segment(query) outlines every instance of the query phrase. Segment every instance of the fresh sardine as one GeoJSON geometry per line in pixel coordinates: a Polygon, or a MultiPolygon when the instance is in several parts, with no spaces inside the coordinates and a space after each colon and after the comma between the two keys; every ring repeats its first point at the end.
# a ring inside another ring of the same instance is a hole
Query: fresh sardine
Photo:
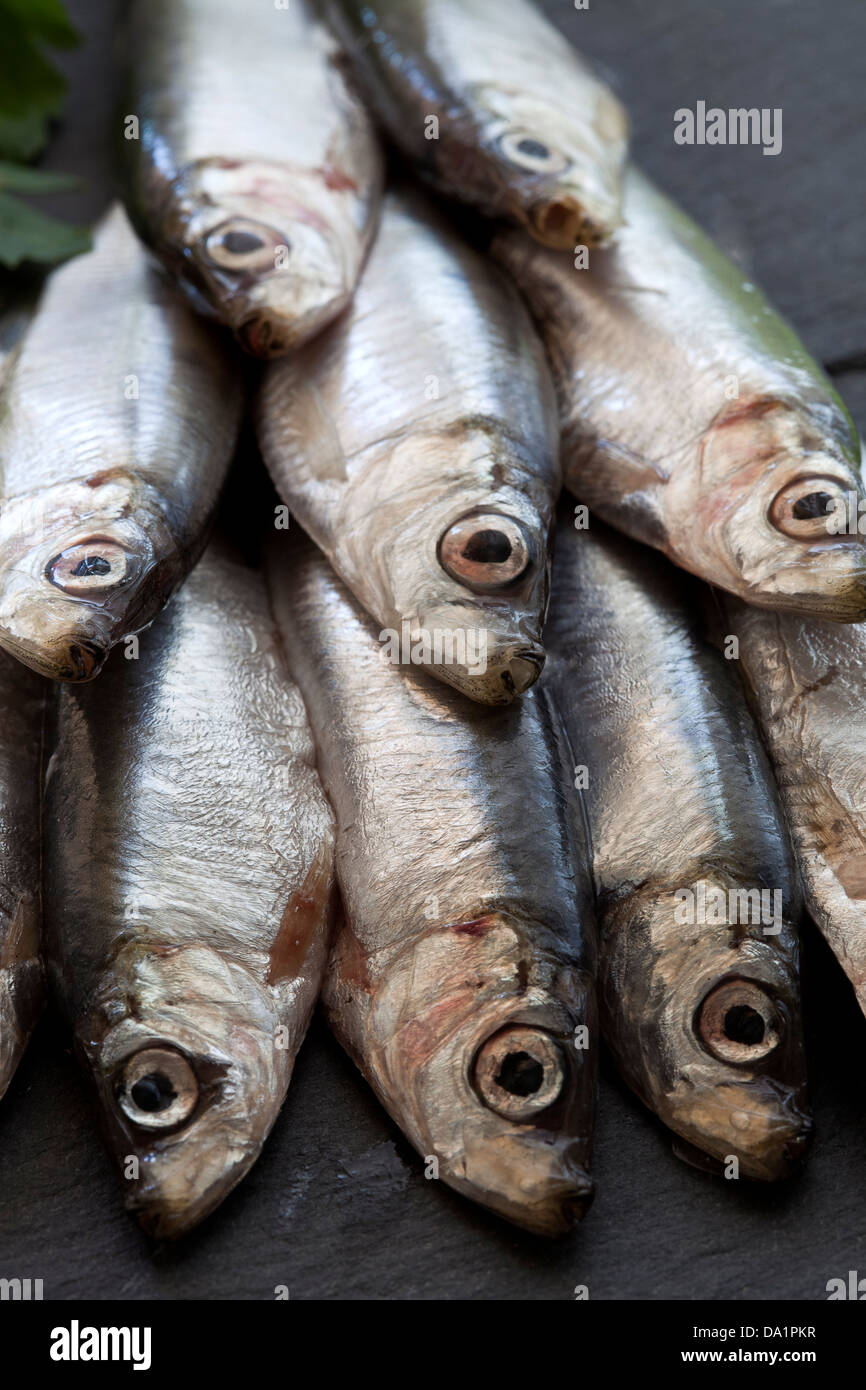
{"type": "Polygon", "coordinates": [[[785,1176],[805,1147],[810,1132],[799,998],[797,921],[801,912],[798,887],[773,779],[732,669],[703,638],[683,577],[650,551],[632,545],[593,519],[590,530],[577,532],[564,515],[558,536],[549,632],[550,660],[546,677],[566,725],[590,827],[599,916],[599,998],[603,1035],[625,1080],[677,1135],[718,1161],[738,1159],[740,1175],[765,1180],[785,1176]]]}
{"type": "Polygon", "coordinates": [[[662,550],[679,565],[757,605],[844,621],[866,618],[866,555],[860,535],[842,534],[849,490],[863,497],[859,474],[860,448],[850,417],[823,372],[762,296],[685,215],[631,168],[626,177],[624,224],[611,248],[591,253],[588,270],[536,247],[526,238],[506,232],[494,240],[494,250],[529,299],[548,349],[560,400],[565,483],[578,498],[619,529],[662,550]]]}
{"type": "Polygon", "coordinates": [[[499,711],[470,704],[423,673],[406,673],[384,661],[375,633],[317,550],[301,534],[274,543],[269,574],[276,614],[313,723],[322,777],[337,818],[337,872],[345,910],[323,993],[331,1025],[387,1109],[437,1176],[467,1196],[527,1229],[554,1236],[574,1223],[589,1204],[596,1040],[593,988],[594,954],[587,879],[565,815],[559,746],[542,696],[499,711]]]}
{"type": "Polygon", "coordinates": [[[100,681],[91,686],[61,691],[57,737],[47,776],[46,948],[52,981],[73,1026],[77,1051],[95,1084],[108,1143],[127,1186],[127,1204],[148,1232],[159,1238],[179,1236],[209,1213],[252,1165],[279,1111],[321,982],[326,956],[332,892],[333,821],[315,771],[313,746],[300,695],[287,673],[260,576],[212,545],[172,607],[142,639],[137,661],[116,654],[100,681]]]}
{"type": "Polygon", "coordinates": [[[42,732],[47,684],[7,655],[0,652],[0,1098],[5,1093],[43,1006],[43,975],[40,954],[41,899],[40,798],[42,732]]]}
{"type": "Polygon", "coordinates": [[[280,5],[267,0],[245,5],[235,0],[140,0],[134,12],[130,45],[131,87],[122,153],[128,208],[135,226],[202,310],[227,323],[247,350],[260,356],[280,355],[312,336],[343,309],[350,298],[376,224],[382,177],[382,158],[368,116],[334,63],[334,40],[309,17],[302,0],[280,5]]]}
{"type": "Polygon", "coordinates": [[[548,590],[548,540],[560,481],[554,397],[542,351],[516,291],[453,233],[418,194],[391,195],[386,199],[379,236],[350,312],[300,353],[268,366],[256,409],[259,440],[278,491],[382,630],[381,641],[399,645],[403,660],[424,663],[442,679],[483,703],[506,703],[536,680],[544,660],[541,631],[548,590]]]}
{"type": "Polygon", "coordinates": [[[112,645],[151,621],[199,555],[241,425],[242,390],[237,367],[216,333],[181,302],[166,279],[148,266],[146,256],[118,206],[98,228],[93,251],[58,268],[49,278],[32,319],[5,364],[0,404],[0,644],[38,672],[61,680],[84,681],[96,675],[112,645]]]}
{"type": "Polygon", "coordinates": [[[866,769],[860,735],[866,713],[866,636],[861,626],[844,627],[762,612],[732,601],[723,624],[726,636],[737,637],[739,659],[778,779],[802,875],[807,908],[854,986],[860,1006],[866,1013],[866,769]]]}
{"type": "Polygon", "coordinates": [[[525,225],[537,240],[560,249],[603,240],[619,225],[622,171],[628,142],[627,116],[620,103],[534,5],[521,0],[324,0],[324,8],[353,65],[360,87],[391,138],[436,188],[493,216],[504,216],[525,225]]]}

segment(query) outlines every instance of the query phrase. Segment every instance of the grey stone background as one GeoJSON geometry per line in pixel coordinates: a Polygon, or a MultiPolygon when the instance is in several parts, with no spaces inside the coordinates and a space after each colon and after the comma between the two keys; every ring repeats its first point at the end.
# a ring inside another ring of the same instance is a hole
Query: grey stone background
{"type": "MultiPolygon", "coordinates": [[[[803,1174],[776,1189],[711,1180],[674,1159],[665,1133],[604,1066],[601,1085],[594,1207],[580,1231],[556,1246],[519,1233],[422,1176],[422,1166],[318,1021],[303,1050],[287,1104],[257,1166],[217,1214],[178,1247],[154,1248],[123,1213],[120,1190],[96,1135],[90,1103],[60,1024],[47,1016],[0,1110],[0,1275],[43,1278],[48,1298],[271,1299],[276,1284],[288,1285],[292,1299],[570,1299],[576,1284],[588,1284],[592,1299],[823,1299],[828,1278],[866,1269],[866,1128],[862,1062],[866,1028],[845,981],[814,932],[805,947],[805,1006],[818,1141],[803,1174]]],[[[599,62],[632,111],[635,158],[706,227],[769,293],[825,364],[863,358],[866,342],[864,227],[866,168],[866,9],[861,0],[597,0],[579,13],[568,0],[548,0],[545,9],[578,45],[599,62]],[[673,112],[700,99],[711,105],[783,108],[784,146],[778,158],[763,157],[759,148],[680,148],[673,143],[673,112]]],[[[53,142],[47,163],[85,176],[82,193],[53,200],[53,210],[72,219],[94,217],[109,199],[109,127],[117,94],[111,51],[119,0],[74,0],[70,7],[87,43],[63,62],[71,82],[69,117],[53,142]]],[[[866,427],[864,372],[848,371],[838,381],[862,428],[866,427]]]]}

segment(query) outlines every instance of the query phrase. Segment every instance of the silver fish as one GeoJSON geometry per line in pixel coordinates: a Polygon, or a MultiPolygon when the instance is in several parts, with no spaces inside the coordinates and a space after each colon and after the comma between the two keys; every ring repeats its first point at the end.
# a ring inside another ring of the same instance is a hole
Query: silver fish
{"type": "Polygon", "coordinates": [[[607,238],[620,221],[621,178],[628,142],[627,116],[619,101],[533,3],[520,0],[325,0],[323,7],[354,66],[355,78],[391,138],[438,190],[472,204],[488,215],[508,217],[525,225],[542,244],[571,249],[578,242],[591,244],[607,238]]]}
{"type": "Polygon", "coordinates": [[[593,519],[589,531],[576,531],[565,514],[558,534],[550,621],[548,681],[564,720],[589,823],[599,913],[599,998],[603,1035],[625,1080],[674,1133],[721,1163],[737,1158],[740,1176],[769,1180],[786,1176],[805,1149],[811,1130],[800,1014],[797,923],[801,910],[799,890],[772,775],[732,670],[702,637],[700,619],[683,592],[682,576],[650,551],[634,546],[593,519]]]}
{"type": "Polygon", "coordinates": [[[233,453],[241,421],[242,390],[237,367],[217,335],[178,299],[168,281],[152,270],[120,207],[113,208],[98,229],[93,250],[50,275],[32,318],[6,360],[0,402],[0,644],[33,669],[60,680],[83,681],[97,674],[111,646],[151,621],[197,559],[233,453]]]}
{"type": "Polygon", "coordinates": [[[726,607],[725,635],[737,637],[740,669],[745,677],[779,783],[801,872],[808,909],[853,985],[861,1008],[866,1013],[866,771],[860,739],[866,707],[866,636],[861,625],[843,628],[824,622],[807,622],[787,615],[767,614],[733,601],[726,607]]]}
{"type": "Polygon", "coordinates": [[[200,309],[227,323],[247,350],[262,357],[282,354],[315,334],[346,306],[375,230],[384,163],[368,117],[335,65],[333,39],[312,20],[301,0],[278,6],[268,0],[240,7],[236,0],[140,0],[132,16],[129,111],[140,123],[122,143],[127,205],[136,228],[178,279],[200,309]]]}
{"type": "Polygon", "coordinates": [[[43,973],[40,955],[41,893],[40,801],[43,719],[47,685],[4,653],[0,653],[0,1098],[5,1093],[43,1006],[43,973]]]}
{"type": "Polygon", "coordinates": [[[362,605],[383,628],[382,637],[478,701],[505,704],[536,680],[544,660],[541,631],[548,590],[548,540],[560,482],[553,392],[539,343],[519,298],[498,272],[464,244],[418,194],[390,194],[384,205],[381,230],[351,310],[303,352],[268,366],[255,410],[260,443],[277,489],[362,605]]]}
{"type": "Polygon", "coordinates": [[[126,1204],[149,1233],[158,1238],[178,1237],[211,1212],[254,1163],[283,1101],[323,975],[332,908],[333,820],[315,770],[313,746],[299,691],[289,679],[260,576],[212,545],[169,612],[142,639],[137,661],[115,656],[99,683],[61,691],[56,743],[47,774],[46,950],[52,982],[73,1026],[76,1048],[95,1085],[108,1143],[127,1187],[126,1204]]]}
{"type": "Polygon", "coordinates": [[[505,710],[476,707],[421,673],[406,674],[386,661],[365,617],[313,546],[299,536],[274,542],[268,570],[276,615],[313,722],[322,778],[337,818],[337,872],[345,913],[322,993],[332,1028],[391,1115],[438,1177],[465,1195],[529,1230],[552,1236],[572,1226],[589,1204],[595,1073],[594,944],[586,875],[564,813],[559,749],[544,701],[533,696],[505,710]]]}
{"type": "Polygon", "coordinates": [[[864,497],[859,477],[860,448],[850,417],[832,386],[789,327],[700,230],[632,168],[625,181],[624,225],[609,249],[591,253],[588,270],[534,246],[528,239],[506,232],[494,241],[494,252],[525,292],[546,342],[560,399],[565,483],[579,499],[620,530],[665,552],[675,563],[754,604],[843,621],[866,618],[866,555],[860,535],[842,534],[838,522],[851,490],[864,497]]]}

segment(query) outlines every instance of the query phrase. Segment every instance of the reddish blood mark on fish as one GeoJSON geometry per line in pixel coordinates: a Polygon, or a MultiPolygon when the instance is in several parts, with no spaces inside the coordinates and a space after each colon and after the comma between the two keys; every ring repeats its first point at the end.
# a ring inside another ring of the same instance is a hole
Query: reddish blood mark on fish
{"type": "Polygon", "coordinates": [[[367,957],[359,940],[346,924],[339,929],[337,951],[339,958],[338,974],[342,978],[353,983],[367,993],[372,992],[372,984],[367,969],[367,957]]]}
{"type": "Polygon", "coordinates": [[[476,1004],[475,990],[465,982],[463,986],[431,1008],[422,1019],[412,1019],[400,1032],[401,1048],[406,1062],[421,1064],[437,1051],[442,1042],[469,1013],[476,1004]]]}
{"type": "Polygon", "coordinates": [[[358,186],[356,182],[343,172],[330,166],[326,166],[321,170],[326,187],[335,191],[358,191],[358,186]]]}
{"type": "Polygon", "coordinates": [[[101,471],[92,475],[85,480],[87,486],[93,489],[100,487],[119,477],[127,476],[123,469],[115,468],[101,471]]]}
{"type": "Polygon", "coordinates": [[[455,934],[460,934],[478,937],[484,935],[492,928],[494,924],[491,918],[487,916],[482,917],[454,925],[451,929],[455,934]]]}
{"type": "Polygon", "coordinates": [[[309,870],[302,886],[293,892],[284,911],[278,932],[270,951],[267,984],[273,985],[298,976],[301,972],[312,941],[318,932],[323,929],[331,887],[330,873],[318,857],[309,870]]]}
{"type": "Polygon", "coordinates": [[[784,408],[783,403],[773,398],[760,397],[741,404],[732,405],[724,410],[714,423],[714,428],[725,427],[745,420],[759,417],[773,410],[784,408]]]}

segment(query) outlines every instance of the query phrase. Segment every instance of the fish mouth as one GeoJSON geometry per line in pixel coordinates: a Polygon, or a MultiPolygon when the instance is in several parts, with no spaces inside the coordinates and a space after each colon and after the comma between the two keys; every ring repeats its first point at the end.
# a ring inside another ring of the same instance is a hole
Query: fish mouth
{"type": "Polygon", "coordinates": [[[283,335],[266,316],[257,316],[241,322],[235,330],[235,337],[240,345],[248,354],[265,359],[276,357],[285,354],[290,345],[283,335]]]}
{"type": "Polygon", "coordinates": [[[155,1200],[128,1198],[126,1204],[127,1211],[135,1220],[144,1233],[155,1242],[175,1241],[188,1234],[216,1209],[240,1179],[241,1174],[218,1190],[207,1194],[200,1202],[187,1206],[170,1206],[155,1200]]]}
{"type": "Polygon", "coordinates": [[[580,1224],[588,1212],[594,1199],[595,1189],[593,1179],[586,1169],[575,1162],[569,1165],[564,1182],[568,1183],[564,1195],[558,1193],[550,1195],[534,1206],[503,1210],[500,1214],[507,1216],[510,1221],[533,1234],[551,1238],[558,1238],[568,1234],[580,1224]]]}
{"type": "Polygon", "coordinates": [[[524,650],[511,657],[507,667],[500,675],[506,690],[510,696],[523,694],[527,690],[539,679],[545,662],[545,653],[541,651],[532,651],[524,650]]]}
{"type": "Polygon", "coordinates": [[[843,624],[866,621],[866,570],[861,576],[852,577],[851,581],[825,597],[817,594],[806,603],[797,606],[795,610],[803,617],[818,617],[843,624]]]}
{"type": "Polygon", "coordinates": [[[799,1131],[792,1136],[778,1157],[775,1168],[771,1170],[770,1180],[784,1179],[795,1174],[802,1165],[811,1147],[814,1136],[814,1123],[810,1117],[803,1117],[799,1131]]]}
{"type": "Polygon", "coordinates": [[[595,1193],[594,1184],[589,1174],[583,1170],[584,1183],[581,1189],[563,1201],[560,1211],[561,1225],[553,1234],[566,1234],[581,1222],[587,1213],[593,1202],[595,1193]]]}
{"type": "Polygon", "coordinates": [[[568,1235],[582,1222],[594,1201],[594,1184],[589,1174],[584,1170],[575,1170],[571,1179],[572,1187],[568,1194],[561,1198],[549,1199],[533,1208],[521,1207],[509,1208],[503,1207],[496,1212],[522,1229],[534,1235],[555,1239],[568,1235]]]}
{"type": "Polygon", "coordinates": [[[99,674],[107,657],[107,650],[90,640],[79,639],[70,641],[63,647],[58,647],[53,670],[54,678],[69,683],[86,683],[99,674]]]}
{"type": "Polygon", "coordinates": [[[704,1171],[726,1177],[726,1166],[733,1157],[737,1159],[740,1175],[752,1181],[767,1182],[783,1181],[793,1176],[800,1167],[810,1148],[814,1133],[814,1125],[811,1117],[802,1113],[772,1116],[762,1109],[751,1108],[744,1104],[741,1110],[722,1115],[722,1106],[717,1106],[719,1123],[717,1136],[710,1136],[699,1127],[688,1123],[679,1124],[673,1116],[666,1120],[676,1137],[673,1147],[677,1157],[704,1171]],[[760,1132],[752,1146],[729,1127],[731,1118],[738,1118],[740,1123],[755,1120],[760,1132]],[[723,1125],[729,1128],[728,1138],[721,1134],[723,1125]]]}
{"type": "Polygon", "coordinates": [[[127,1144],[126,1152],[139,1154],[142,1176],[125,1198],[125,1209],[149,1238],[158,1241],[174,1241],[188,1234],[214,1212],[246,1175],[259,1153],[264,1136],[249,1134],[240,1137],[240,1143],[227,1155],[221,1149],[218,1156],[211,1146],[189,1153],[171,1154],[172,1135],[163,1140],[157,1139],[149,1153],[127,1144]],[[213,1167],[212,1176],[198,1187],[203,1166],[213,1167]],[[149,1173],[147,1168],[154,1168],[157,1173],[149,1173]]]}
{"type": "Polygon", "coordinates": [[[479,703],[494,706],[509,705],[538,681],[547,655],[541,646],[488,653],[480,643],[478,659],[474,661],[430,663],[430,667],[441,679],[479,703]]]}
{"type": "Polygon", "coordinates": [[[13,639],[5,633],[0,642],[13,656],[38,674],[49,679],[69,683],[86,683],[99,674],[108,655],[108,649],[88,639],[70,638],[54,644],[49,649],[41,649],[13,639]]]}
{"type": "Polygon", "coordinates": [[[529,1128],[500,1136],[498,1141],[488,1141],[482,1150],[466,1149],[464,1174],[448,1179],[456,1189],[512,1224],[535,1235],[556,1238],[566,1235],[584,1218],[594,1199],[594,1181],[578,1157],[584,1146],[551,1133],[548,1154],[543,1154],[544,1145],[539,1145],[537,1130],[529,1128]]]}
{"type": "Polygon", "coordinates": [[[747,602],[757,607],[782,611],[804,618],[815,618],[840,624],[857,623],[866,620],[866,560],[857,556],[857,563],[828,572],[824,586],[805,590],[802,586],[803,572],[794,565],[775,571],[771,583],[746,585],[739,595],[747,602]]]}
{"type": "Polygon", "coordinates": [[[535,205],[531,213],[531,223],[534,236],[544,245],[557,250],[572,250],[580,243],[592,244],[601,239],[602,233],[589,216],[580,201],[572,195],[563,194],[551,199],[547,199],[535,205]]]}

